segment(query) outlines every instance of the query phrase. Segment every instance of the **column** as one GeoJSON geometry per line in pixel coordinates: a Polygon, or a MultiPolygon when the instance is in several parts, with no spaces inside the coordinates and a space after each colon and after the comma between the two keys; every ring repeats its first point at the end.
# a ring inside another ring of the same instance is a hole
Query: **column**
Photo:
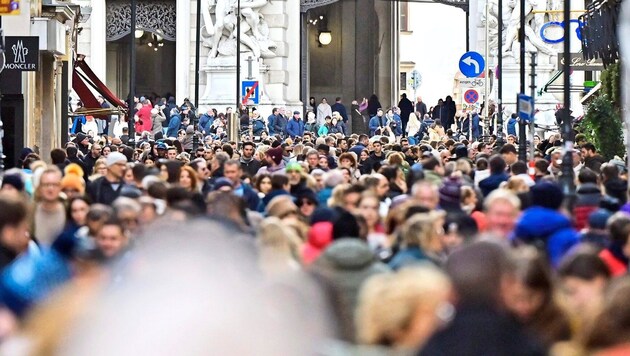
{"type": "Polygon", "coordinates": [[[191,67],[190,42],[191,26],[190,22],[191,0],[181,0],[176,2],[176,69],[176,103],[182,103],[184,98],[189,97],[190,85],[190,65],[191,67]]]}
{"type": "Polygon", "coordinates": [[[91,63],[88,63],[97,76],[104,82],[106,82],[106,15],[106,0],[91,0],[92,12],[92,16],[90,16],[90,30],[91,34],[90,53],[90,57],[91,63]]]}
{"type": "Polygon", "coordinates": [[[288,74],[288,82],[285,91],[287,105],[301,107],[300,88],[300,61],[296,59],[300,58],[300,40],[301,28],[300,23],[301,19],[300,12],[300,1],[287,1],[285,4],[286,14],[288,14],[288,25],[286,29],[286,41],[288,44],[288,50],[286,55],[290,60],[286,61],[286,70],[288,74]],[[292,60],[293,57],[297,60],[292,60]]]}

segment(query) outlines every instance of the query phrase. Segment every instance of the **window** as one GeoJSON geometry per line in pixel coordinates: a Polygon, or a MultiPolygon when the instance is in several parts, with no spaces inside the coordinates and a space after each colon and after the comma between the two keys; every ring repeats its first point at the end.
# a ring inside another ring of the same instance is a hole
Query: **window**
{"type": "Polygon", "coordinates": [[[409,3],[407,2],[399,2],[400,20],[400,31],[407,32],[409,31],[409,3]]]}
{"type": "Polygon", "coordinates": [[[401,72],[400,75],[400,90],[407,90],[407,72],[401,72]]]}

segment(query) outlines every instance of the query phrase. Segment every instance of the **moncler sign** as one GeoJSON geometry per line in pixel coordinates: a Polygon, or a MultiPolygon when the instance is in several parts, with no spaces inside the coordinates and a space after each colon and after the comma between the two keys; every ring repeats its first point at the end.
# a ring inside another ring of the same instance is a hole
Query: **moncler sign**
{"type": "Polygon", "coordinates": [[[5,57],[4,70],[33,71],[38,71],[39,53],[39,37],[13,37],[7,36],[5,39],[5,49],[4,53],[5,57]]]}

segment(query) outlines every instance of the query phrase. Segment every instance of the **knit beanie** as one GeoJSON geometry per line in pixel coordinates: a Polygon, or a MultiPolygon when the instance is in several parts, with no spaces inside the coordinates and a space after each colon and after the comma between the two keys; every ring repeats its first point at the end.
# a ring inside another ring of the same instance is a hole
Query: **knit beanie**
{"type": "Polygon", "coordinates": [[[2,187],[6,186],[4,185],[9,185],[13,187],[17,190],[19,191],[23,191],[24,189],[24,182],[22,178],[19,174],[8,174],[10,175],[5,175],[2,180],[2,187]]]}
{"type": "Polygon", "coordinates": [[[550,182],[540,182],[530,188],[530,194],[532,198],[532,206],[538,206],[554,210],[558,210],[562,204],[564,197],[562,190],[558,184],[550,182]]]}
{"type": "Polygon", "coordinates": [[[608,210],[600,208],[594,211],[589,215],[588,220],[588,225],[590,228],[604,230],[606,226],[608,220],[612,215],[608,210]]]}
{"type": "Polygon", "coordinates": [[[462,183],[459,178],[455,177],[451,177],[444,180],[443,186],[439,190],[440,205],[449,204],[460,204],[461,190],[462,183]]]}
{"type": "Polygon", "coordinates": [[[281,163],[283,156],[282,158],[283,151],[282,147],[278,146],[279,147],[272,148],[266,151],[266,155],[270,157],[274,162],[277,165],[281,163]]]}
{"type": "Polygon", "coordinates": [[[61,181],[61,189],[72,189],[77,191],[83,194],[85,191],[85,181],[83,178],[84,173],[82,168],[77,164],[71,162],[64,170],[65,174],[61,181]]]}
{"type": "Polygon", "coordinates": [[[123,163],[127,163],[127,157],[121,153],[119,152],[111,152],[108,156],[106,160],[106,164],[108,168],[116,164],[121,162],[123,163]]]}

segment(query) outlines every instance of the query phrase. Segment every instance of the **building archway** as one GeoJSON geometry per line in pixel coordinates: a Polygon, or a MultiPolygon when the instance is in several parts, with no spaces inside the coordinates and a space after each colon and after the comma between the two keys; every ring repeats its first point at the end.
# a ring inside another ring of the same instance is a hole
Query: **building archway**
{"type": "Polygon", "coordinates": [[[129,89],[129,79],[130,35],[134,37],[136,48],[136,83],[137,93],[158,96],[164,96],[168,93],[172,95],[175,91],[176,70],[175,61],[176,52],[175,48],[176,30],[176,0],[161,0],[155,1],[141,0],[137,1],[136,22],[136,30],[134,34],[130,34],[130,0],[107,0],[106,30],[107,52],[107,83],[120,98],[127,98],[129,89]]]}

